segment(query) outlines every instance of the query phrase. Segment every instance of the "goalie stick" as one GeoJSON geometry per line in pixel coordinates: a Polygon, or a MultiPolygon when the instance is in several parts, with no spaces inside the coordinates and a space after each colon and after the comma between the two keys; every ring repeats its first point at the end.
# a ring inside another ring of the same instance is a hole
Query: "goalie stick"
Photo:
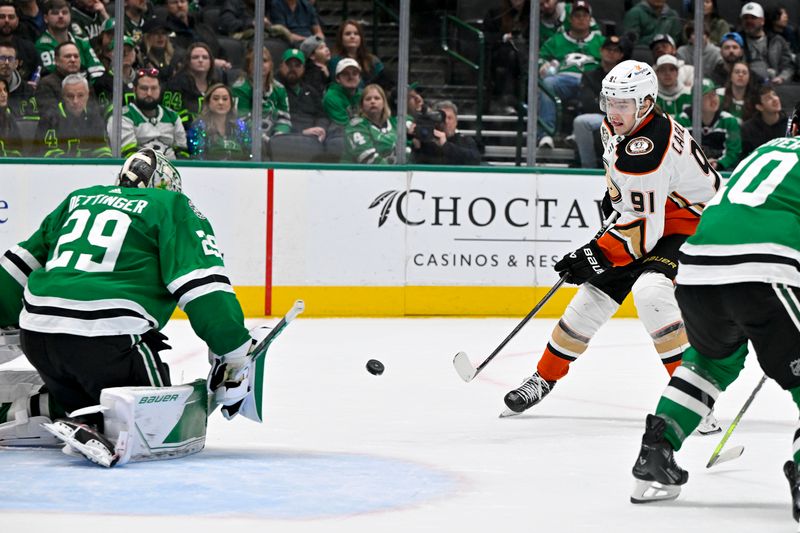
{"type": "Polygon", "coordinates": [[[744,450],[744,446],[735,446],[724,452],[721,452],[722,449],[744,414],[767,379],[765,374],[760,380],[720,441],[707,464],[705,468],[710,468],[717,464],[735,459],[741,456],[744,450]]]}
{"type": "MultiPolygon", "coordinates": [[[[534,317],[553,295],[565,282],[565,278],[563,275],[559,280],[511,332],[495,349],[485,360],[476,367],[474,367],[466,353],[462,351],[457,353],[453,360],[453,364],[460,377],[466,382],[472,381],[499,353],[506,345],[527,323],[530,319],[534,317]]],[[[619,214],[615,211],[608,218],[604,220],[601,228],[594,237],[594,240],[598,239],[611,226],[619,214]]]]}
{"type": "MultiPolygon", "coordinates": [[[[253,375],[251,379],[252,389],[250,400],[246,400],[236,408],[243,408],[242,412],[246,417],[258,422],[262,421],[262,403],[265,356],[271,344],[286,327],[291,322],[304,310],[304,300],[296,300],[292,307],[280,321],[269,332],[263,340],[250,352],[249,357],[251,361],[253,375]]],[[[209,417],[218,405],[213,396],[209,397],[210,405],[208,411],[209,417]]]]}

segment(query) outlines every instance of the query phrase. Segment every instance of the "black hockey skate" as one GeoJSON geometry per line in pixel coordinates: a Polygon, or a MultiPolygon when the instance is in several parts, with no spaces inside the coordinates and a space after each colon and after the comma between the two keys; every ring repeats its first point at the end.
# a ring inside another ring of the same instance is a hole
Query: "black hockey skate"
{"type": "Polygon", "coordinates": [[[672,445],[664,438],[666,423],[663,418],[653,415],[648,415],[646,421],[646,429],[642,439],[642,444],[639,456],[632,470],[636,483],[630,499],[632,503],[645,503],[655,501],[671,500],[677,498],[680,492],[680,486],[688,482],[688,473],[677,465],[674,458],[672,445]]]}
{"type": "Polygon", "coordinates": [[[796,463],[791,459],[784,464],[783,471],[789,483],[792,499],[792,512],[795,521],[800,521],[800,477],[796,463]]]}
{"type": "Polygon", "coordinates": [[[521,413],[540,402],[554,387],[557,382],[544,380],[536,371],[531,377],[526,379],[519,387],[509,392],[505,395],[504,400],[508,410],[501,414],[500,417],[513,416],[521,413]]]}
{"type": "Polygon", "coordinates": [[[65,443],[64,452],[69,455],[75,455],[75,451],[90,461],[105,467],[112,467],[118,462],[119,458],[115,451],[115,446],[103,435],[93,427],[72,419],[59,419],[52,423],[42,424],[44,428],[65,443]]]}

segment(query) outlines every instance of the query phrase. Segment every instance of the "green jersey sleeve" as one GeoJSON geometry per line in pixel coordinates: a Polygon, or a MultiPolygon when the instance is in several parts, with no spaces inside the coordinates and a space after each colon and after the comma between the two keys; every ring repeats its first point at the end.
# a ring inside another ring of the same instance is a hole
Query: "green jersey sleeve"
{"type": "Polygon", "coordinates": [[[164,222],[159,240],[162,277],[169,291],[189,317],[192,327],[199,337],[205,341],[214,353],[224,355],[239,347],[250,338],[248,331],[244,326],[244,316],[224,267],[224,263],[211,224],[186,196],[176,194],[172,219],[164,222]]]}

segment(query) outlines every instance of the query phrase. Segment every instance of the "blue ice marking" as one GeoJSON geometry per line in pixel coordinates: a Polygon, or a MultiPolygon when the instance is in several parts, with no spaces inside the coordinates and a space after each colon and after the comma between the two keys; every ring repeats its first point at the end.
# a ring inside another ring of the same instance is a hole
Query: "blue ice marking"
{"type": "Polygon", "coordinates": [[[0,511],[20,511],[146,515],[168,515],[251,516],[276,519],[319,519],[412,506],[447,495],[455,490],[458,482],[454,475],[423,465],[398,459],[354,454],[328,454],[230,450],[205,450],[199,454],[177,460],[132,463],[120,468],[103,469],[77,458],[70,458],[55,450],[18,450],[2,449],[0,453],[0,471],[4,472],[4,481],[0,486],[0,511]]]}

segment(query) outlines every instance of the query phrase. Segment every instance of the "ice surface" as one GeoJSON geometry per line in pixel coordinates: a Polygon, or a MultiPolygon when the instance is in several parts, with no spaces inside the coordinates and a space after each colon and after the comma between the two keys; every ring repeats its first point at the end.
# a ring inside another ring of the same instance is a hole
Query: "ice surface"
{"type": "MultiPolygon", "coordinates": [[[[210,418],[207,447],[201,454],[179,460],[132,464],[107,470],[54,451],[0,450],[0,533],[51,531],[186,532],[471,532],[519,531],[542,532],[795,532],[782,465],[790,456],[797,413],[788,394],[768,381],[726,446],[745,445],[742,458],[708,469],[704,467],[721,436],[691,437],[677,456],[679,464],[690,471],[690,479],[677,501],[639,506],[628,503],[633,482],[630,471],[637,454],[645,415],[653,410],[668,379],[642,326],[636,320],[613,320],[598,333],[591,346],[544,402],[522,416],[500,420],[503,394],[531,373],[555,321],[534,319],[472,383],[463,383],[451,365],[456,351],[466,351],[476,366],[514,327],[519,319],[298,319],[279,337],[267,356],[264,425],[242,419],[226,422],[217,412],[210,418]],[[384,362],[386,372],[374,377],[364,367],[370,357],[384,362]]],[[[174,349],[166,355],[175,383],[206,376],[206,350],[184,321],[173,321],[166,330],[174,349]]],[[[742,375],[717,402],[717,415],[725,429],[759,380],[761,370],[752,354],[742,375]]],[[[19,368],[25,364],[16,360],[4,368],[19,368]]]]}

